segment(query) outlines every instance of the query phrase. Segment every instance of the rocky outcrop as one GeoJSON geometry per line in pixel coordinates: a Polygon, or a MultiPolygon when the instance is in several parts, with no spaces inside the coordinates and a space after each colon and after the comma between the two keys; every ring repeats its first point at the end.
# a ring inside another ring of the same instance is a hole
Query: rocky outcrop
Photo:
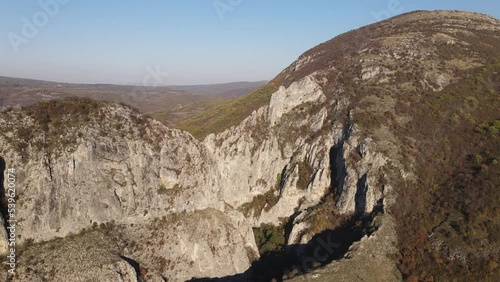
{"type": "Polygon", "coordinates": [[[111,241],[109,237],[99,231],[94,231],[55,240],[45,243],[37,244],[29,246],[25,249],[17,264],[16,275],[14,281],[113,281],[134,282],[141,281],[140,271],[132,261],[120,255],[120,250],[116,243],[111,241]]]}
{"type": "MultiPolygon", "coordinates": [[[[129,230],[127,240],[133,240],[140,249],[125,255],[130,258],[142,257],[151,274],[163,275],[171,280],[178,281],[196,276],[230,275],[245,271],[250,265],[251,260],[259,257],[250,224],[244,217],[221,200],[218,191],[219,176],[215,162],[204,146],[187,133],[168,129],[154,120],[142,120],[147,124],[142,125],[132,122],[140,118],[137,113],[121,106],[105,103],[99,105],[98,112],[78,128],[67,126],[66,131],[74,130],[77,137],[69,146],[51,142],[53,147],[37,147],[37,139],[29,139],[25,150],[18,150],[15,144],[19,131],[0,136],[1,154],[7,161],[9,167],[15,167],[18,175],[17,228],[17,243],[19,247],[28,242],[51,242],[56,238],[86,233],[85,229],[103,227],[114,230],[116,226],[129,230]],[[155,235],[152,225],[144,224],[155,219],[187,217],[174,222],[179,229],[171,229],[166,225],[162,235],[155,235]],[[170,268],[159,271],[150,259],[149,247],[153,247],[155,258],[172,261],[170,268]],[[149,237],[153,245],[143,244],[140,236],[149,237]],[[191,259],[185,259],[186,246],[192,254],[191,259]],[[161,241],[168,242],[163,249],[156,244],[161,241]],[[103,120],[97,120],[97,115],[104,115],[103,120]],[[173,245],[181,247],[168,250],[173,245]],[[143,233],[146,229],[153,233],[143,233]],[[213,252],[210,257],[207,252],[213,252]]],[[[117,252],[115,260],[92,277],[102,277],[106,281],[119,281],[113,275],[119,272],[122,280],[127,282],[129,269],[117,252]]],[[[35,131],[39,130],[37,121],[28,117],[18,125],[19,130],[35,131]]],[[[16,109],[2,116],[2,128],[13,127],[14,118],[22,110],[16,109]]],[[[62,261],[55,261],[47,257],[46,267],[50,269],[50,260],[56,268],[55,272],[61,274],[62,261]]],[[[49,277],[50,271],[37,275],[23,274],[35,280],[49,277]]],[[[82,278],[93,272],[90,267],[83,269],[82,278]]],[[[68,261],[75,262],[75,258],[68,254],[68,261]]],[[[114,234],[104,234],[112,239],[118,235],[114,234]]],[[[43,138],[60,138],[55,136],[46,136],[43,138]]],[[[123,241],[120,247],[130,243],[123,241]]],[[[79,269],[73,275],[79,276],[79,269]]]]}
{"type": "MultiPolygon", "coordinates": [[[[98,126],[96,121],[77,129],[82,137],[76,140],[72,150],[63,149],[49,153],[46,149],[37,150],[31,149],[29,158],[24,162],[5,140],[1,140],[3,155],[11,167],[16,167],[19,175],[18,192],[19,196],[17,216],[22,219],[18,232],[23,235],[19,240],[19,244],[27,239],[46,240],[76,232],[93,224],[113,221],[127,223],[139,222],[178,211],[201,209],[219,204],[215,191],[211,191],[212,187],[216,187],[217,173],[212,170],[213,162],[205,149],[188,134],[180,131],[167,129],[157,122],[149,121],[148,127],[159,132],[161,139],[159,151],[146,141],[133,136],[122,137],[105,126],[110,135],[117,134],[117,136],[103,136],[94,129],[98,126]]],[[[133,114],[129,110],[110,105],[101,108],[112,124],[115,114],[126,120],[133,114]]],[[[127,130],[137,130],[131,121],[127,130]]]]}
{"type": "MultiPolygon", "coordinates": [[[[276,205],[263,212],[260,217],[254,219],[256,225],[263,223],[279,223],[279,218],[289,217],[299,205],[299,201],[303,199],[310,205],[316,203],[324,195],[330,184],[328,169],[329,163],[328,158],[329,144],[333,144],[332,137],[321,137],[313,141],[305,142],[305,136],[299,136],[292,142],[285,127],[293,128],[298,127],[295,117],[290,119],[290,111],[297,110],[300,106],[309,108],[314,105],[319,105],[326,100],[319,84],[312,77],[308,77],[303,80],[287,88],[283,87],[273,95],[269,106],[262,107],[239,125],[221,134],[208,136],[205,142],[209,151],[214,155],[219,167],[220,177],[219,184],[222,190],[221,198],[228,203],[236,207],[240,206],[244,203],[252,201],[253,197],[273,190],[279,200],[276,205]],[[299,174],[299,164],[306,164],[310,169],[303,182],[302,187],[298,188],[299,174]],[[283,120],[277,124],[279,119],[283,120]]],[[[325,110],[320,109],[313,114],[304,116],[300,126],[305,127],[312,133],[320,131],[327,114],[325,110]]]]}
{"type": "Polygon", "coordinates": [[[312,76],[308,76],[303,79],[292,84],[286,88],[283,86],[275,93],[272,96],[269,107],[269,113],[270,125],[273,126],[277,124],[283,115],[291,111],[297,106],[310,102],[313,103],[324,102],[326,98],[320,86],[312,76]]]}
{"type": "MultiPolygon", "coordinates": [[[[373,149],[380,147],[370,138],[363,139],[357,126],[348,120],[337,118],[349,113],[350,107],[343,97],[330,97],[329,102],[323,93],[321,84],[328,83],[311,75],[298,82],[292,84],[287,88],[282,88],[272,95],[270,105],[256,111],[240,125],[216,136],[212,135],[205,140],[208,150],[214,155],[219,165],[221,190],[227,189],[222,198],[233,206],[239,206],[243,203],[252,201],[252,197],[273,190],[277,200],[273,206],[268,206],[257,214],[253,213],[255,227],[265,223],[279,224],[281,218],[287,218],[298,210],[304,210],[317,204],[327,194],[334,191],[338,196],[337,206],[340,213],[370,213],[373,209],[384,197],[380,180],[384,178],[383,168],[388,162],[385,155],[373,149]]],[[[398,159],[396,149],[390,149],[388,153],[398,159]]],[[[338,88],[334,93],[342,93],[342,89],[338,88]]]]}
{"type": "Polygon", "coordinates": [[[307,274],[290,279],[290,281],[340,281],[344,282],[357,281],[402,281],[401,274],[388,255],[395,255],[397,251],[396,245],[397,239],[394,226],[395,222],[389,215],[378,216],[376,224],[381,226],[372,236],[364,236],[360,241],[353,244],[343,259],[334,262],[323,268],[314,270],[307,274]]]}
{"type": "Polygon", "coordinates": [[[192,278],[211,277],[222,277],[244,272],[249,268],[252,261],[258,258],[258,251],[253,239],[253,234],[249,224],[242,226],[235,223],[231,217],[224,214],[232,212],[228,210],[223,212],[213,209],[207,209],[188,213],[179,213],[121,229],[119,237],[125,247],[124,256],[133,258],[141,263],[140,267],[146,269],[145,279],[154,281],[164,279],[171,281],[185,281],[192,278]]]}

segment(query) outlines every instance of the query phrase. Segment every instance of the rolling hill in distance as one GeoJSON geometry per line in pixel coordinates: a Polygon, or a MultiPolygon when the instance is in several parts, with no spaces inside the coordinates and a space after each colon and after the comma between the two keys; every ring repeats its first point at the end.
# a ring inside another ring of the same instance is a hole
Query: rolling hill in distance
{"type": "Polygon", "coordinates": [[[19,105],[24,106],[33,104],[38,102],[71,97],[90,98],[97,100],[111,101],[125,104],[138,109],[142,113],[151,115],[170,126],[174,126],[177,122],[190,117],[221,103],[226,103],[234,99],[249,93],[266,83],[265,81],[255,82],[237,82],[221,84],[184,86],[168,86],[150,87],[126,85],[98,84],[83,84],[65,83],[19,78],[0,77],[0,110],[9,107],[19,105]]]}
{"type": "Polygon", "coordinates": [[[173,85],[168,87],[171,89],[185,91],[193,94],[202,95],[208,95],[220,97],[232,98],[242,96],[251,92],[257,88],[267,83],[267,81],[258,81],[256,82],[236,82],[220,84],[198,85],[177,86],[173,85]]]}

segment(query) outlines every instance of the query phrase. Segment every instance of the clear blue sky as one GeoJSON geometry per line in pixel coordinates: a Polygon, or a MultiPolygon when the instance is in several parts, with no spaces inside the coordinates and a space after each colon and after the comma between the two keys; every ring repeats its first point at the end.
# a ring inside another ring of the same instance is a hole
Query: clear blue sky
{"type": "Polygon", "coordinates": [[[237,81],[270,80],[306,50],[339,34],[385,17],[415,10],[455,9],[482,12],[500,19],[500,0],[359,0],[355,1],[309,0],[151,0],[147,1],[117,0],[0,0],[0,75],[41,79],[66,82],[130,84],[141,84],[145,77],[149,78],[147,67],[170,73],[157,81],[163,84],[198,84],[237,81]],[[56,11],[49,16],[39,3],[58,3],[58,10],[53,4],[47,11],[56,11]],[[36,28],[36,33],[24,26],[31,24],[36,28]],[[22,21],[24,17],[30,24],[22,21]]]}

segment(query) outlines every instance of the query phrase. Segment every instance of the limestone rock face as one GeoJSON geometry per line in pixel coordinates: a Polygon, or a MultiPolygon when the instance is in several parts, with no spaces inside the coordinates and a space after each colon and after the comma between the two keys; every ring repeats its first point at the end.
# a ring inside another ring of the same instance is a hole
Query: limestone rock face
{"type": "Polygon", "coordinates": [[[165,278],[169,281],[185,281],[192,278],[213,277],[221,277],[245,272],[250,266],[251,261],[259,256],[254,242],[246,236],[252,232],[249,225],[239,226],[233,222],[232,218],[215,209],[206,209],[190,213],[180,213],[123,229],[120,237],[127,246],[124,251],[124,255],[133,257],[141,262],[141,266],[147,270],[148,274],[146,278],[153,279],[154,277],[165,278]]]}
{"type": "MultiPolygon", "coordinates": [[[[40,249],[49,252],[41,242],[46,241],[57,243],[60,237],[75,238],[59,243],[70,248],[74,242],[82,253],[89,253],[80,245],[96,238],[86,236],[89,228],[113,231],[103,234],[109,238],[103,242],[111,243],[118,238],[123,238],[111,258],[107,253],[95,255],[110,257],[98,271],[90,267],[75,270],[73,275],[87,281],[135,281],[146,274],[131,274],[131,268],[124,256],[133,260],[141,258],[142,267],[149,270],[151,279],[161,280],[163,275],[173,281],[182,281],[196,276],[207,277],[218,275],[232,275],[247,270],[252,260],[259,257],[250,223],[242,214],[225,203],[219,190],[220,175],[216,161],[203,144],[195,140],[190,134],[177,130],[170,130],[153,120],[146,120],[146,131],[139,136],[142,129],[132,122],[136,117],[134,112],[121,106],[106,103],[99,106],[99,113],[105,116],[103,121],[92,118],[79,128],[65,128],[76,132],[77,137],[71,145],[62,145],[54,141],[52,147],[37,147],[36,139],[27,141],[26,151],[17,150],[15,140],[18,132],[0,136],[0,154],[6,161],[9,167],[15,167],[19,178],[17,185],[19,194],[17,215],[18,246],[28,242],[35,243],[29,250],[40,249]],[[150,221],[162,219],[178,225],[163,225],[161,230],[150,221]],[[139,248],[130,253],[126,247],[132,240],[139,248]],[[118,119],[124,123],[118,132],[113,125],[118,119]],[[142,238],[149,238],[146,244],[142,238]]],[[[52,272],[49,262],[62,267],[63,261],[54,260],[44,253],[47,271],[35,276],[26,269],[21,269],[22,277],[35,281],[65,274],[58,268],[52,272]]],[[[0,119],[0,125],[12,127],[19,110],[14,110],[0,119]]],[[[19,126],[32,131],[36,130],[37,121],[26,118],[19,126]]],[[[64,257],[72,264],[79,260],[69,253],[53,254],[64,257]]]]}
{"type": "MultiPolygon", "coordinates": [[[[16,167],[19,175],[18,192],[21,196],[18,202],[19,207],[17,216],[23,220],[19,225],[20,243],[29,238],[39,241],[78,232],[94,223],[98,224],[112,221],[121,222],[138,222],[157,217],[176,211],[191,210],[213,206],[217,200],[210,187],[215,187],[217,173],[212,170],[213,164],[204,147],[186,133],[175,130],[169,130],[151,120],[149,126],[159,131],[161,139],[159,151],[146,141],[136,138],[110,138],[101,136],[95,132],[91,124],[79,129],[83,136],[77,140],[73,150],[63,150],[49,154],[44,150],[32,150],[28,161],[23,161],[9,147],[9,143],[1,138],[2,154],[12,167],[16,167]]],[[[124,109],[108,106],[101,110],[106,113],[118,112],[125,119],[131,114],[124,109]]]]}
{"type": "MultiPolygon", "coordinates": [[[[339,194],[338,208],[341,213],[370,213],[377,204],[384,196],[378,181],[383,173],[381,168],[388,162],[383,154],[369,151],[369,144],[374,143],[370,138],[361,143],[361,134],[355,125],[343,119],[332,120],[332,116],[339,116],[348,112],[349,104],[344,98],[330,98],[329,102],[321,89],[325,80],[315,73],[292,84],[287,88],[283,87],[272,95],[270,105],[261,108],[240,124],[221,134],[208,136],[204,142],[216,160],[220,176],[221,198],[230,205],[238,207],[247,202],[251,202],[253,197],[272,190],[277,200],[272,206],[268,206],[258,214],[252,213],[249,218],[255,226],[265,223],[280,224],[280,218],[288,217],[298,210],[304,210],[319,203],[322,197],[331,192],[339,194]],[[303,134],[293,134],[299,131],[303,134]],[[362,157],[360,151],[362,147],[362,157]]],[[[339,88],[336,93],[343,92],[339,88]]]]}
{"type": "Polygon", "coordinates": [[[276,125],[284,114],[285,114],[297,106],[309,102],[323,102],[326,98],[320,86],[313,77],[309,76],[299,81],[292,84],[286,88],[282,86],[277,92],[272,95],[269,107],[269,117],[271,125],[276,125]]]}
{"type": "Polygon", "coordinates": [[[330,187],[329,158],[329,152],[335,138],[332,130],[326,131],[313,140],[305,140],[310,134],[318,133],[322,128],[328,114],[326,108],[319,107],[327,101],[315,76],[309,76],[287,87],[282,87],[272,95],[270,105],[261,108],[246,119],[238,126],[218,135],[209,135],[204,142],[216,160],[220,174],[221,197],[227,203],[235,207],[252,201],[253,197],[272,191],[278,200],[274,206],[266,208],[259,216],[252,214],[249,219],[257,226],[261,223],[271,223],[278,224],[280,219],[291,215],[297,207],[305,208],[318,202],[330,187]],[[299,180],[299,164],[303,164],[309,168],[299,189],[297,184],[299,180]],[[305,128],[307,133],[303,135],[289,136],[289,131],[305,128]],[[309,113],[304,112],[314,106],[318,108],[309,113]]]}

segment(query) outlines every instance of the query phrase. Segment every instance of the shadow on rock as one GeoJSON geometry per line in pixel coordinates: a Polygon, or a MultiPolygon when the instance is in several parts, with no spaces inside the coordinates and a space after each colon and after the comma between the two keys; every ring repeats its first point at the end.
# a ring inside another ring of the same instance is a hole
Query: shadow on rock
{"type": "MultiPolygon", "coordinates": [[[[320,268],[336,260],[343,258],[353,243],[360,240],[365,235],[369,235],[375,230],[368,230],[373,218],[373,214],[364,216],[359,215],[355,216],[334,230],[326,230],[316,235],[306,244],[297,244],[286,246],[284,250],[275,252],[270,252],[262,255],[259,260],[253,262],[251,267],[246,272],[236,275],[219,278],[195,278],[188,281],[196,282],[215,281],[219,282],[232,281],[282,281],[296,276],[305,274],[315,269],[320,268]]],[[[383,207],[377,210],[377,212],[382,211],[383,207]]]]}

